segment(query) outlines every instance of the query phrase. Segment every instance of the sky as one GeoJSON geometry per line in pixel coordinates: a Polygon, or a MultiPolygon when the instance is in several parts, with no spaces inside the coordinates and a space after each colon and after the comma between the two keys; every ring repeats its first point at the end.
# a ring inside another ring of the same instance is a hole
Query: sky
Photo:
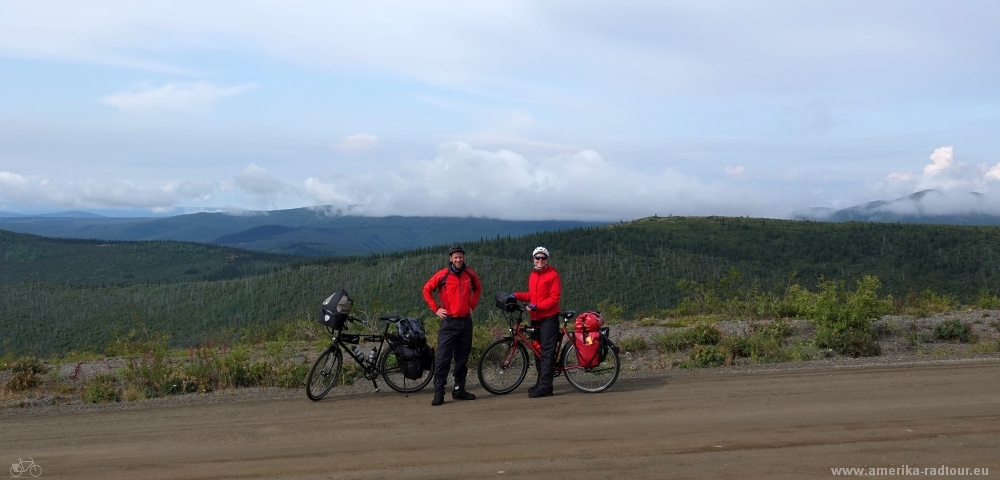
{"type": "Polygon", "coordinates": [[[266,210],[331,205],[362,215],[434,215],[529,219],[627,220],[652,215],[718,215],[787,218],[812,207],[842,208],[874,200],[888,200],[929,188],[964,198],[974,191],[990,201],[946,207],[1000,213],[1000,33],[1000,3],[993,1],[681,1],[319,2],[299,1],[129,2],[0,1],[0,211],[30,213],[75,210],[134,216],[204,211],[266,210]]]}

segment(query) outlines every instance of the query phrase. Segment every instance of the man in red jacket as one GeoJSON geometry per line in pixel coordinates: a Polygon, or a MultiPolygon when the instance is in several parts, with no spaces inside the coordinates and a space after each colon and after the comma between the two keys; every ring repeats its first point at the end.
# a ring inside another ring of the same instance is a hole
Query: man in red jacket
{"type": "Polygon", "coordinates": [[[481,294],[481,284],[475,272],[464,264],[465,252],[461,245],[455,244],[448,251],[449,265],[432,276],[423,287],[423,295],[430,309],[443,320],[438,334],[437,355],[435,366],[435,392],[432,405],[437,406],[444,402],[444,393],[449,369],[454,358],[454,388],[451,396],[456,400],[475,400],[476,396],[464,390],[468,371],[467,364],[472,345],[473,331],[471,313],[478,304],[481,294]],[[441,301],[437,303],[432,295],[436,289],[441,301]]]}
{"type": "Polygon", "coordinates": [[[541,348],[541,359],[536,358],[536,369],[538,375],[535,386],[529,388],[529,398],[552,396],[553,392],[553,372],[559,332],[558,314],[560,310],[559,301],[561,294],[561,280],[555,269],[548,264],[549,251],[543,247],[537,247],[533,252],[534,268],[528,278],[528,292],[514,292],[516,300],[529,302],[528,308],[532,326],[536,328],[536,333],[532,333],[532,339],[539,341],[541,348]]]}

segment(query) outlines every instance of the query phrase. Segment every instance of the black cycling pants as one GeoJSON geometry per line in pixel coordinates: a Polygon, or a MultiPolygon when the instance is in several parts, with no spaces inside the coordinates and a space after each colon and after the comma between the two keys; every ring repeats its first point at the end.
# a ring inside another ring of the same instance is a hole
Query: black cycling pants
{"type": "Polygon", "coordinates": [[[550,316],[537,321],[532,321],[531,325],[537,328],[535,333],[531,335],[532,339],[540,341],[541,347],[541,359],[536,357],[536,368],[538,375],[536,384],[538,393],[551,393],[553,388],[553,378],[556,356],[556,348],[560,334],[558,316],[550,316]]]}
{"type": "Polygon", "coordinates": [[[445,386],[453,358],[454,360],[454,378],[456,386],[464,389],[468,370],[467,362],[471,351],[473,334],[473,324],[470,317],[463,317],[455,318],[449,317],[442,320],[438,336],[434,384],[435,392],[444,392],[445,386]]]}

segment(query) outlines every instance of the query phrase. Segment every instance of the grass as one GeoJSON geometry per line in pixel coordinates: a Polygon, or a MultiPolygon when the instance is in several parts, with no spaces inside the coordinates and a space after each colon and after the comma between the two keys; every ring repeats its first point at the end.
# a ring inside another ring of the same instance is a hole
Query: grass
{"type": "Polygon", "coordinates": [[[718,344],[721,339],[721,332],[714,326],[707,324],[699,324],[687,329],[660,333],[653,337],[653,343],[666,352],[675,352],[698,345],[713,345],[718,344]]]}
{"type": "Polygon", "coordinates": [[[622,353],[645,352],[648,348],[648,344],[642,337],[636,336],[629,336],[620,340],[617,344],[622,353]]]}
{"type": "Polygon", "coordinates": [[[935,326],[933,333],[935,339],[947,341],[954,341],[964,343],[969,343],[972,338],[971,329],[968,324],[957,320],[948,320],[935,326]]]}

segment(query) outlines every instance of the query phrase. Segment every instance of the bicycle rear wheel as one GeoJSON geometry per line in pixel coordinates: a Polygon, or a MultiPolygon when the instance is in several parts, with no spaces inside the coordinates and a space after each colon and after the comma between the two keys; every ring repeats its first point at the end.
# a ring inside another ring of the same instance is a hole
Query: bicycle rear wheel
{"type": "Polygon", "coordinates": [[[419,391],[428,385],[433,377],[433,369],[424,370],[422,376],[418,379],[409,379],[405,377],[399,364],[397,356],[393,353],[391,348],[386,348],[378,362],[378,367],[385,382],[391,389],[401,393],[411,393],[419,391]]]}
{"type": "Polygon", "coordinates": [[[515,345],[513,338],[504,338],[494,342],[486,348],[480,360],[478,367],[479,380],[484,389],[493,394],[505,394],[514,390],[524,381],[528,368],[528,355],[524,347],[519,343],[515,345]]]}
{"type": "Polygon", "coordinates": [[[618,348],[605,337],[604,341],[608,342],[608,351],[603,361],[591,368],[584,368],[579,365],[576,347],[572,342],[568,343],[564,349],[562,357],[562,366],[565,370],[565,375],[570,384],[577,389],[586,393],[596,393],[605,391],[613,385],[617,379],[620,372],[620,360],[618,354],[618,348]]]}
{"type": "Polygon", "coordinates": [[[307,396],[310,400],[317,401],[323,398],[333,389],[339,376],[341,370],[343,359],[341,350],[335,346],[330,346],[316,359],[306,379],[306,392],[307,396]]]}

